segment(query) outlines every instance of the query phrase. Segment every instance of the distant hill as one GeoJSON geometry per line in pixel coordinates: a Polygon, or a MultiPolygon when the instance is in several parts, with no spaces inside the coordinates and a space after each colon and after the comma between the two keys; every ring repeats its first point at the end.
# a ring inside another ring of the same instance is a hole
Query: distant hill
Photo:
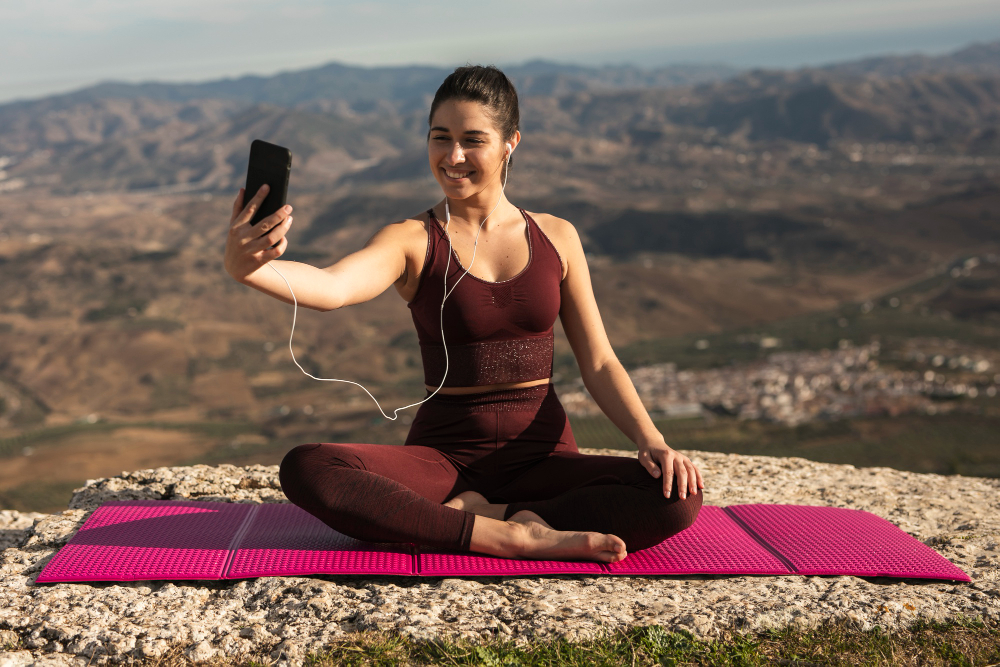
{"type": "MultiPolygon", "coordinates": [[[[429,66],[363,67],[332,62],[321,66],[266,76],[251,75],[194,83],[172,83],[154,82],[132,83],[108,81],[67,93],[36,99],[0,104],[0,112],[7,108],[44,112],[109,98],[130,99],[141,98],[173,102],[212,99],[252,104],[259,103],[290,107],[334,100],[368,111],[387,103],[400,110],[426,107],[426,99],[453,68],[429,66]]],[[[582,66],[534,59],[524,64],[502,67],[524,96],[555,96],[584,91],[595,91],[674,88],[723,81],[739,74],[741,69],[722,64],[692,63],[647,69],[629,65],[582,66]]],[[[810,69],[832,75],[853,77],[871,75],[886,77],[936,73],[1000,75],[1000,46],[999,42],[972,45],[942,56],[914,54],[871,57],[810,69]]]]}
{"type": "MultiPolygon", "coordinates": [[[[416,66],[396,67],[366,67],[331,63],[318,67],[266,76],[249,75],[197,83],[145,83],[104,82],[76,91],[35,100],[12,102],[0,106],[0,112],[6,108],[45,111],[108,99],[145,99],[177,103],[208,99],[292,107],[334,100],[346,103],[360,112],[368,112],[384,105],[403,111],[415,108],[424,109],[443,79],[454,69],[449,67],[416,66]]],[[[522,95],[559,95],[587,90],[599,90],[673,87],[725,79],[738,73],[737,68],[719,64],[699,64],[677,65],[648,70],[629,65],[589,67],[536,60],[520,65],[503,68],[522,95]]]]}
{"type": "Polygon", "coordinates": [[[841,75],[857,76],[874,75],[884,77],[905,76],[917,73],[959,73],[993,75],[1000,74],[1000,42],[974,44],[954,52],[939,56],[930,56],[919,54],[880,56],[833,64],[818,69],[841,75]]]}
{"type": "Polygon", "coordinates": [[[676,91],[642,91],[582,97],[579,105],[567,100],[562,106],[574,108],[574,115],[590,125],[599,118],[599,123],[622,126],[623,110],[630,107],[652,108],[642,120],[646,127],[655,128],[656,122],[716,129],[720,134],[740,133],[755,140],[786,139],[824,145],[833,140],[925,142],[963,142],[1000,123],[1000,75],[923,73],[891,78],[853,78],[805,69],[797,72],[748,72],[726,82],[700,85],[682,94],[676,91]]]}
{"type": "MultiPolygon", "coordinates": [[[[894,56],[791,71],[754,70],[738,73],[727,67],[691,65],[648,70],[627,66],[586,67],[538,61],[506,68],[522,92],[522,129],[531,139],[518,156],[544,170],[534,177],[541,198],[563,191],[564,165],[581,169],[566,199],[578,199],[578,189],[602,194],[592,179],[608,179],[607,169],[628,173],[612,177],[634,183],[675,183],[678,169],[689,182],[730,182],[735,173],[713,161],[699,177],[676,149],[682,142],[735,159],[739,154],[773,152],[773,144],[830,147],[839,142],[935,144],[939,152],[990,156],[1000,151],[1000,44],[975,45],[945,56],[894,56]]],[[[259,136],[292,148],[296,189],[326,189],[337,184],[374,186],[397,182],[422,183],[428,177],[423,146],[428,98],[450,69],[424,66],[364,68],[333,63],[302,71],[189,84],[109,82],[64,95],[0,105],[0,156],[7,156],[0,190],[38,186],[62,193],[160,189],[232,189],[243,178],[249,141],[259,136]]],[[[774,169],[794,168],[787,162],[774,169]]]]}

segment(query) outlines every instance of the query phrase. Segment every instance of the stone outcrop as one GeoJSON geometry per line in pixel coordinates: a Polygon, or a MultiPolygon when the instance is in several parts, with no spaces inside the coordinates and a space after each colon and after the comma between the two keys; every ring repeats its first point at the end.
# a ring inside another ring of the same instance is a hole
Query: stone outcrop
{"type": "MultiPolygon", "coordinates": [[[[972,584],[833,577],[767,577],[733,576],[654,577],[594,576],[440,578],[347,576],[288,577],[216,582],[153,582],[35,585],[34,581],[44,564],[72,536],[92,510],[109,499],[180,499],[283,502],[275,467],[200,466],[146,470],[89,482],[75,493],[68,510],[50,516],[0,512],[0,610],[0,666],[120,663],[161,656],[179,646],[192,661],[256,651],[293,664],[337,638],[364,629],[394,630],[414,638],[499,636],[521,640],[559,636],[580,640],[610,628],[654,624],[712,638],[724,633],[844,621],[860,628],[902,629],[920,618],[947,621],[962,618],[1000,619],[1000,480],[910,473],[888,469],[822,464],[804,460],[689,452],[706,476],[706,503],[724,505],[761,502],[840,506],[867,510],[886,518],[933,547],[971,575],[972,584]]],[[[591,453],[635,455],[627,452],[587,450],[591,453]]]]}

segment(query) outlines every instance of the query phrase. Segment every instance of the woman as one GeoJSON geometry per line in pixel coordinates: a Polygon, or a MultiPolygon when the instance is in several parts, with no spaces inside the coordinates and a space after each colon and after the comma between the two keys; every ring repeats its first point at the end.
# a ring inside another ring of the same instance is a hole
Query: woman
{"type": "MultiPolygon", "coordinates": [[[[393,285],[410,307],[420,340],[428,392],[442,388],[416,412],[405,446],[318,443],[298,446],[287,454],[280,467],[281,487],[290,500],[343,534],[375,542],[406,542],[507,557],[617,562],[632,551],[649,547],[692,524],[702,503],[703,477],[688,458],[670,448],[655,428],[609,342],[598,311],[581,242],[571,223],[547,214],[531,214],[510,204],[503,192],[511,155],[520,142],[517,93],[507,77],[495,67],[459,67],[438,89],[429,114],[428,152],[430,167],[446,198],[423,214],[384,227],[362,249],[324,269],[288,261],[274,262],[292,285],[299,304],[322,312],[366,301],[393,285]],[[552,384],[552,325],[559,316],[589,391],[607,416],[638,446],[638,459],[580,454],[552,384]]],[[[265,185],[244,208],[242,188],[234,204],[225,257],[226,269],[236,280],[291,304],[284,280],[264,266],[284,253],[292,220],[290,205],[252,227],[247,223],[266,194],[265,185]]]]}

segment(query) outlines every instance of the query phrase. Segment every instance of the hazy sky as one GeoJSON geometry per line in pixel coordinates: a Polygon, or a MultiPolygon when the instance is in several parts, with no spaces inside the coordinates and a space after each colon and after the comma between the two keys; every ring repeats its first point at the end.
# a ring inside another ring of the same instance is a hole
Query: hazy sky
{"type": "Polygon", "coordinates": [[[367,65],[400,64],[456,65],[471,62],[510,64],[538,58],[585,64],[630,63],[652,66],[681,62],[723,62],[739,66],[795,67],[886,53],[942,53],[974,42],[1000,40],[1000,3],[995,0],[706,0],[508,0],[502,4],[434,3],[421,0],[346,1],[300,0],[33,0],[0,4],[0,101],[35,97],[78,88],[103,80],[196,81],[251,73],[266,74],[310,67],[333,61],[367,65]]]}

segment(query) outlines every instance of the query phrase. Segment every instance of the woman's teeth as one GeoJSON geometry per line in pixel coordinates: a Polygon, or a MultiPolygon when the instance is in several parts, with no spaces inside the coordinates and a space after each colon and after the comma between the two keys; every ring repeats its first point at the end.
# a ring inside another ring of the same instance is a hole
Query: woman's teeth
{"type": "Polygon", "coordinates": [[[465,178],[469,176],[472,172],[454,172],[445,170],[446,175],[450,178],[458,179],[461,178],[465,178]]]}

